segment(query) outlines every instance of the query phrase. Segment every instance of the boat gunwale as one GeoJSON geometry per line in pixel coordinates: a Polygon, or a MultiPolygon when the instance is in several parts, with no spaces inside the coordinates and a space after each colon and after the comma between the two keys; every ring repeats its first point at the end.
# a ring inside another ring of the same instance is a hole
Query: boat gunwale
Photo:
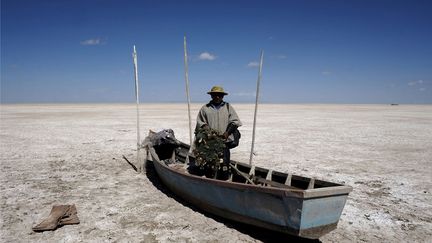
{"type": "Polygon", "coordinates": [[[195,175],[181,171],[167,165],[162,161],[159,158],[155,150],[152,146],[148,146],[148,150],[150,153],[153,162],[155,161],[170,171],[181,176],[186,177],[195,181],[203,181],[212,184],[220,186],[238,189],[248,189],[261,192],[268,193],[279,196],[284,197],[293,197],[306,199],[312,199],[326,197],[331,197],[341,195],[347,195],[354,189],[350,186],[344,185],[307,189],[295,189],[289,188],[267,187],[260,186],[230,181],[226,181],[209,178],[195,175]]]}

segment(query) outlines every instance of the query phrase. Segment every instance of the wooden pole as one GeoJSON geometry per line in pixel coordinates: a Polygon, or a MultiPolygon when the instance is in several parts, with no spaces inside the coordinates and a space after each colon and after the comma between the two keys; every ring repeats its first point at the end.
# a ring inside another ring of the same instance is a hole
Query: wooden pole
{"type": "Polygon", "coordinates": [[[259,67],[257,83],[256,94],[256,98],[254,115],[253,126],[252,140],[250,156],[249,164],[252,165],[253,156],[254,152],[255,134],[256,124],[256,120],[258,104],[259,93],[260,83],[262,75],[262,71],[263,59],[264,52],[262,50],[261,52],[260,63],[259,67]]]}
{"type": "Polygon", "coordinates": [[[189,140],[191,148],[192,148],[192,125],[191,120],[190,101],[189,83],[188,72],[188,58],[187,53],[186,36],[184,36],[184,57],[185,73],[186,91],[188,106],[188,110],[189,128],[189,140]]]}
{"type": "MultiPolygon", "coordinates": [[[[140,156],[140,133],[139,110],[139,85],[138,76],[137,61],[137,57],[136,48],[134,44],[133,49],[133,54],[132,54],[134,66],[135,87],[136,104],[137,122],[137,162],[139,166],[141,163],[140,156]]],[[[142,168],[142,166],[137,167],[141,169],[140,170],[139,172],[141,172],[142,168]]]]}

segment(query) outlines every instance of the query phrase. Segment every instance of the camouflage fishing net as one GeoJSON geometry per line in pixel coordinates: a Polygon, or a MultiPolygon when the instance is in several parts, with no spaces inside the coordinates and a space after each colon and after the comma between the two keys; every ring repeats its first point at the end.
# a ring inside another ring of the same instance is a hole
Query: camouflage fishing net
{"type": "Polygon", "coordinates": [[[198,129],[195,133],[196,135],[195,144],[195,148],[193,152],[195,156],[195,160],[196,166],[198,166],[202,169],[216,173],[222,165],[223,161],[222,159],[225,146],[224,139],[220,136],[216,130],[211,129],[207,127],[203,127],[198,129]]]}

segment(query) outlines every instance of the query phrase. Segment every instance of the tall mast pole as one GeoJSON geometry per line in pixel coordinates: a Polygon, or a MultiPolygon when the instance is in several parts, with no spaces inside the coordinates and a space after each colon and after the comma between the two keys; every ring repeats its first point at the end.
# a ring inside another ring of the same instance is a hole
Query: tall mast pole
{"type": "Polygon", "coordinates": [[[263,59],[264,52],[262,50],[261,52],[260,63],[259,67],[257,83],[256,94],[256,98],[254,115],[253,126],[252,140],[250,156],[249,164],[252,165],[253,156],[254,152],[255,134],[256,124],[256,120],[258,104],[259,94],[260,83],[262,75],[262,71],[263,59]]]}
{"type": "Polygon", "coordinates": [[[184,57],[185,73],[186,91],[187,96],[188,108],[189,127],[189,137],[190,145],[192,148],[192,125],[191,120],[190,101],[189,83],[188,72],[188,64],[187,49],[186,40],[186,36],[184,36],[184,57]]]}
{"type": "MultiPolygon", "coordinates": [[[[137,163],[140,164],[140,128],[139,123],[140,125],[139,118],[139,85],[138,76],[137,61],[137,57],[136,48],[134,44],[133,49],[133,54],[132,54],[134,66],[135,87],[136,104],[137,122],[137,163]]],[[[141,168],[140,165],[139,168],[141,168]]]]}

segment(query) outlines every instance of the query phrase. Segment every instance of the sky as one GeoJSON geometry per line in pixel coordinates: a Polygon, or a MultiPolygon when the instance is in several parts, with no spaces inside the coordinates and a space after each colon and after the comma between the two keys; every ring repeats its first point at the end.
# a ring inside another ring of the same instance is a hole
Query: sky
{"type": "Polygon", "coordinates": [[[138,52],[138,73],[140,84],[140,102],[186,102],[183,38],[187,37],[188,68],[191,101],[197,103],[206,102],[210,99],[206,93],[214,85],[221,85],[230,94],[224,98],[229,102],[254,103],[258,76],[260,53],[264,53],[259,99],[263,103],[311,103],[386,104],[392,103],[411,104],[432,104],[432,1],[362,0],[339,1],[333,0],[278,1],[274,0],[189,1],[147,0],[1,0],[1,103],[131,103],[135,101],[132,51],[135,44],[138,52]]]}

